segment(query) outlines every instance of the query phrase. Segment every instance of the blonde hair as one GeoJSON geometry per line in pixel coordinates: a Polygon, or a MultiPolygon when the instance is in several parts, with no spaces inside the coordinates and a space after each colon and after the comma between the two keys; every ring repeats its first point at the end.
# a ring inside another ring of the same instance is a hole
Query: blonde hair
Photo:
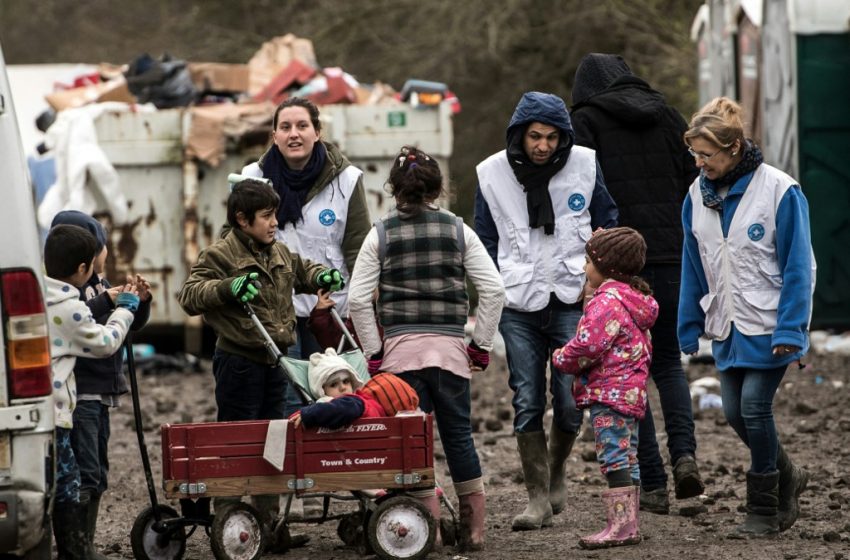
{"type": "Polygon", "coordinates": [[[737,141],[744,142],[744,126],[742,116],[742,107],[734,101],[726,97],[717,97],[708,103],[692,116],[688,129],[683,136],[685,143],[689,145],[692,139],[701,137],[723,149],[731,147],[737,141]]]}

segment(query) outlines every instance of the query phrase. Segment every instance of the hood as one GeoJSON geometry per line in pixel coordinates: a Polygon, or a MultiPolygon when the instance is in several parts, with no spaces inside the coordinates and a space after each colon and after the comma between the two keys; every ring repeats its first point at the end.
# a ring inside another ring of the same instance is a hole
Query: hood
{"type": "Polygon", "coordinates": [[[575,137],[568,112],[564,101],[556,95],[538,92],[527,92],[522,97],[516,107],[507,129],[506,134],[507,143],[511,143],[511,131],[518,127],[524,127],[533,122],[540,122],[557,128],[561,131],[562,141],[571,146],[575,137]]]}
{"type": "Polygon", "coordinates": [[[68,300],[79,300],[80,296],[79,289],[63,281],[58,280],[45,276],[45,285],[46,287],[45,302],[47,306],[53,306],[68,300]]]}
{"type": "Polygon", "coordinates": [[[623,76],[633,76],[632,71],[621,56],[611,54],[591,53],[584,56],[580,62],[575,74],[572,92],[572,104],[575,105],[584,101],[608,88],[617,79],[623,76]]]}
{"type": "Polygon", "coordinates": [[[339,356],[333,348],[327,348],[323,354],[318,352],[311,354],[309,359],[308,372],[308,379],[310,391],[314,399],[318,399],[326,396],[323,389],[323,385],[329,380],[332,375],[338,372],[347,372],[351,381],[353,390],[359,389],[363,384],[358,377],[356,372],[352,366],[343,358],[339,356]]]}
{"type": "Polygon", "coordinates": [[[620,55],[592,53],[585,56],[580,63],[575,75],[572,93],[572,111],[576,110],[583,106],[594,106],[609,114],[617,120],[627,125],[639,128],[658,122],[662,118],[666,105],[663,95],[650,87],[646,82],[635,76],[620,55]]]}
{"type": "Polygon", "coordinates": [[[609,297],[613,297],[619,300],[624,307],[641,330],[646,330],[653,326],[658,316],[659,308],[655,299],[650,295],[646,295],[628,285],[622,282],[609,280],[603,283],[597,290],[597,295],[601,292],[609,297]]]}

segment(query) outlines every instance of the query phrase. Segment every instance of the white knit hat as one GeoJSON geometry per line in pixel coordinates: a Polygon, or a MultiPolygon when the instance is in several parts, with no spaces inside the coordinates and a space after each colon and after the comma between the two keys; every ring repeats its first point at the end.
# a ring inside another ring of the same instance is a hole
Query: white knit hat
{"type": "Polygon", "coordinates": [[[336,352],[333,348],[327,348],[324,353],[313,353],[310,357],[308,369],[308,376],[310,391],[314,399],[318,399],[325,396],[323,387],[335,372],[343,371],[348,372],[354,390],[360,388],[363,384],[357,376],[353,367],[344,359],[338,356],[336,352]]]}

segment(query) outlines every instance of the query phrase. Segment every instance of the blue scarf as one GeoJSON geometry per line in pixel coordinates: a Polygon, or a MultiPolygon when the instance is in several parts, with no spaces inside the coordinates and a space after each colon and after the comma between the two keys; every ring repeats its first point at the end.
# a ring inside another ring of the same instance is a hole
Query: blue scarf
{"type": "Polygon", "coordinates": [[[699,178],[699,183],[702,200],[704,206],[715,210],[722,213],[724,198],[717,194],[717,190],[726,187],[730,188],[743,176],[753,171],[764,161],[762,153],[758,147],[751,140],[747,139],[741,161],[729,172],[725,175],[715,180],[708,180],[701,171],[699,178]]]}
{"type": "Polygon", "coordinates": [[[273,185],[281,200],[277,213],[279,228],[283,229],[288,222],[296,226],[298,221],[302,220],[302,214],[301,210],[306,201],[307,194],[324,168],[327,157],[327,151],[323,143],[319,141],[315,144],[309,161],[302,170],[294,170],[290,168],[277,146],[273,146],[268,152],[262,166],[263,176],[271,180],[273,185]]]}

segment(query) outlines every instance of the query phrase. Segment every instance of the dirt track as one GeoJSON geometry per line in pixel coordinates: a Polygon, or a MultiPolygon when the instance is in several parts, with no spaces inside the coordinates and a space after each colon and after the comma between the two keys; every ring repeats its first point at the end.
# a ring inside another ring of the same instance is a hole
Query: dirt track
{"type": "MultiPolygon", "coordinates": [[[[667,560],[674,558],[722,560],[744,558],[850,560],[850,413],[847,394],[850,387],[850,358],[831,355],[812,356],[805,371],[790,370],[776,399],[777,421],[782,438],[794,460],[812,472],[812,482],[801,500],[802,516],[794,527],[776,539],[752,541],[729,540],[723,537],[744,515],[737,510],[745,497],[745,472],[748,456],[717,408],[697,412],[698,459],[708,488],[702,503],[708,512],[685,517],[679,508],[701,504],[699,499],[672,503],[671,516],[640,515],[644,541],[638,546],[602,551],[585,551],[577,547],[578,538],[601,528],[602,512],[599,494],[604,487],[593,457],[593,442],[578,441],[567,470],[573,505],[556,517],[554,527],[537,532],[511,533],[510,518],[524,507],[525,493],[512,433],[510,397],[504,365],[496,364],[473,380],[473,411],[477,428],[476,442],[485,472],[488,496],[487,550],[462,556],[448,546],[431,554],[429,558],[493,558],[542,560],[551,558],[648,559],[667,560]]],[[[129,533],[137,514],[149,503],[132,421],[130,398],[112,415],[112,436],[110,488],[104,497],[96,544],[112,558],[132,558],[129,533]]],[[[140,378],[140,391],[147,438],[157,486],[160,480],[159,424],[166,423],[209,421],[215,417],[212,374],[174,373],[140,378]]],[[[313,539],[307,547],[269,558],[302,559],[360,559],[355,550],[346,548],[336,534],[336,521],[320,525],[295,525],[292,531],[308,533],[313,539]]],[[[189,540],[185,558],[212,559],[207,536],[199,529],[189,540]]],[[[438,478],[453,496],[439,443],[435,444],[438,478]]],[[[689,366],[688,375],[691,380],[713,373],[710,365],[689,366]]],[[[663,423],[657,420],[660,442],[664,448],[663,423]]],[[[350,507],[335,501],[335,507],[350,507]]]]}

